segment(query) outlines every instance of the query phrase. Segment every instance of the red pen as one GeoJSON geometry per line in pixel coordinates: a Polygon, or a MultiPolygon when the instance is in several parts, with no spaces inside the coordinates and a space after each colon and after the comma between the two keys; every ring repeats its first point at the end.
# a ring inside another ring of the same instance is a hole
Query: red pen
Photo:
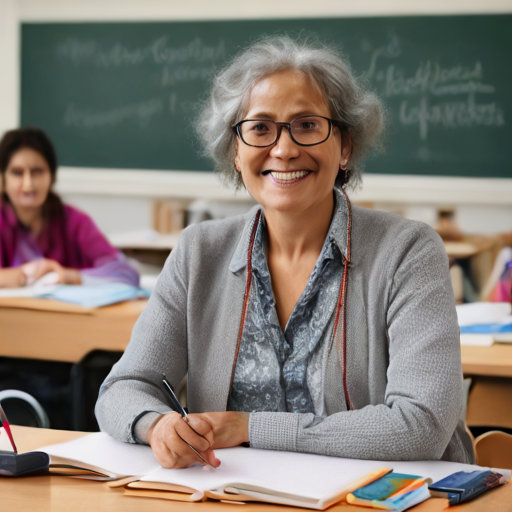
{"type": "Polygon", "coordinates": [[[18,453],[12,434],[10,427],[10,425],[6,416],[0,404],[0,428],[4,428],[8,436],[15,453],[18,453]]]}

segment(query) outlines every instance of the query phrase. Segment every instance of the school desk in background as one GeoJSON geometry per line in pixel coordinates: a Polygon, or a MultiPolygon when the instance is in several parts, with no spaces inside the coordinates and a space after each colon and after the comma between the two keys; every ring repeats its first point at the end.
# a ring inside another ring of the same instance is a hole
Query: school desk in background
{"type": "Polygon", "coordinates": [[[94,431],[98,429],[94,414],[94,404],[97,398],[99,387],[115,362],[119,359],[129,342],[134,324],[147,304],[147,299],[131,300],[96,308],[87,308],[74,304],[46,298],[6,297],[0,299],[0,374],[5,389],[21,389],[33,395],[47,411],[52,428],[94,431]]]}
{"type": "Polygon", "coordinates": [[[473,303],[459,305],[456,307],[457,311],[461,342],[462,345],[478,346],[491,346],[494,342],[507,343],[512,343],[512,304],[503,302],[475,302],[473,303]]]}

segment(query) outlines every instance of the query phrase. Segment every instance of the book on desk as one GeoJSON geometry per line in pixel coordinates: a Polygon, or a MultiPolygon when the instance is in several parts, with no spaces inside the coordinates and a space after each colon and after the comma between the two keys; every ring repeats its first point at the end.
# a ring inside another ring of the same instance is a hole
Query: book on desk
{"type": "Polygon", "coordinates": [[[476,302],[474,303],[463,304],[456,307],[460,332],[461,344],[472,346],[490,346],[495,342],[508,343],[512,343],[512,305],[509,303],[476,302]]]}
{"type": "MultiPolygon", "coordinates": [[[[153,497],[182,501],[202,501],[207,498],[234,501],[256,501],[284,504],[306,508],[322,510],[344,499],[347,494],[365,485],[391,469],[395,472],[422,475],[436,481],[458,471],[474,471],[478,466],[442,461],[403,461],[387,462],[349,459],[302,453],[262,450],[240,447],[216,450],[216,455],[221,461],[221,466],[215,470],[205,470],[198,465],[185,469],[163,469],[156,460],[150,447],[125,443],[116,440],[104,433],[94,433],[70,442],[39,448],[51,456],[51,471],[91,480],[110,481],[110,486],[123,487],[125,495],[153,497]]],[[[505,473],[510,479],[510,471],[500,470],[505,473]]]]}

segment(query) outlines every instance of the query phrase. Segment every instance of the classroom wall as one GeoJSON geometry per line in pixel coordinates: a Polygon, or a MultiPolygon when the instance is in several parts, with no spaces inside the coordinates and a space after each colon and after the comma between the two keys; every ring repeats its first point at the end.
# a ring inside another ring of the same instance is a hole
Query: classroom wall
{"type": "MultiPolygon", "coordinates": [[[[409,0],[360,0],[353,2],[334,0],[318,0],[314,2],[302,2],[295,0],[261,0],[256,3],[233,0],[197,0],[190,2],[174,0],[5,0],[0,0],[0,133],[19,124],[19,27],[22,22],[118,21],[195,20],[214,19],[369,16],[475,14],[512,12],[512,2],[507,0],[424,0],[413,2],[409,0]]],[[[59,176],[58,189],[66,200],[87,211],[106,233],[151,228],[154,199],[176,197],[186,205],[195,198],[246,202],[248,197],[242,193],[236,195],[219,187],[210,173],[175,173],[171,172],[92,170],[61,168],[59,176]]],[[[403,176],[366,175],[364,188],[352,196],[355,200],[373,203],[377,208],[400,212],[409,217],[435,225],[437,207],[452,206],[456,208],[458,221],[462,229],[469,233],[493,233],[512,229],[512,169],[510,179],[482,179],[403,176]]]]}

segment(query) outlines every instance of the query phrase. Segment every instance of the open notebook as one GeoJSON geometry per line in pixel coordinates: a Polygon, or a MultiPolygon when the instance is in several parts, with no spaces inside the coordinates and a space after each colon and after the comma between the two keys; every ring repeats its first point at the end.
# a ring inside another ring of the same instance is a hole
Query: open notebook
{"type": "Polygon", "coordinates": [[[393,462],[365,461],[316,455],[253,449],[240,447],[216,450],[216,455],[221,461],[221,466],[214,470],[205,470],[199,465],[184,469],[163,469],[156,460],[150,447],[123,443],[103,433],[95,433],[70,442],[40,448],[51,456],[51,470],[83,478],[115,481],[110,486],[124,486],[126,495],[151,496],[182,501],[201,501],[207,498],[235,501],[258,501],[284,504],[322,510],[342,500],[350,492],[372,481],[381,469],[391,468],[396,472],[425,476],[437,481],[457,471],[473,471],[477,466],[440,461],[414,462],[393,462]]]}

